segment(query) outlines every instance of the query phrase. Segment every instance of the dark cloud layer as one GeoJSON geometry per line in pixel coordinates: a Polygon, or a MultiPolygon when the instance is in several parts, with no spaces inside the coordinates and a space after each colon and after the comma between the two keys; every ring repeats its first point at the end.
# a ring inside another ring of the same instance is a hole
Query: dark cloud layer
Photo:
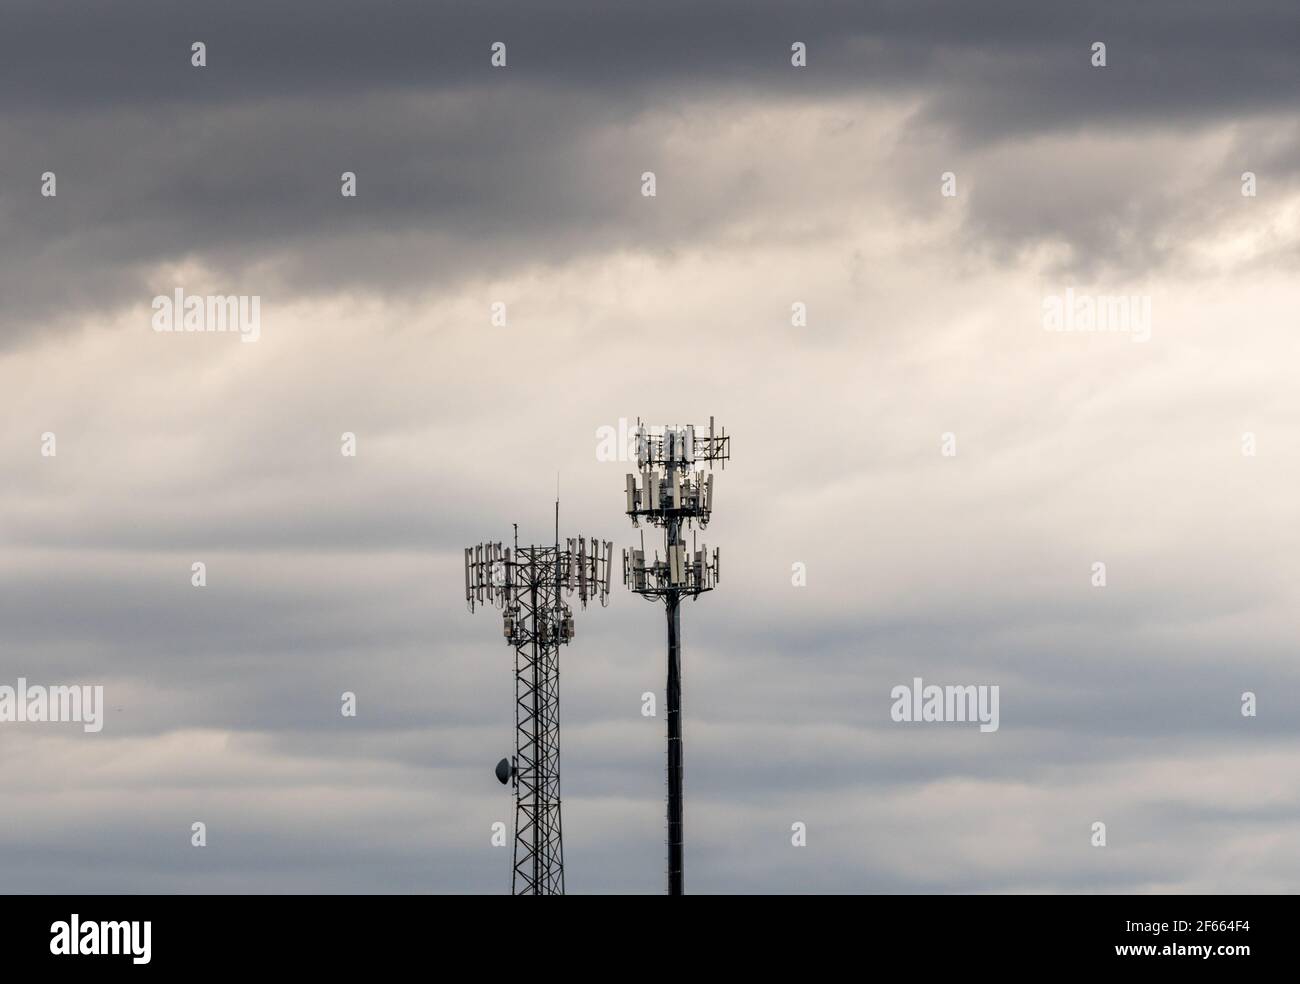
{"type": "MultiPolygon", "coordinates": [[[[0,264],[7,344],[91,312],[103,314],[163,289],[147,280],[152,265],[191,256],[228,279],[297,291],[419,289],[473,275],[624,249],[669,249],[728,221],[749,204],[692,184],[652,132],[631,130],[643,113],[725,96],[740,114],[755,104],[871,93],[920,101],[915,127],[940,133],[944,147],[912,194],[928,208],[936,173],[949,167],[974,180],[966,155],[1018,135],[1204,126],[1289,110],[1300,96],[1300,72],[1291,46],[1300,12],[1286,4],[778,4],[562,4],[518,10],[516,4],[319,3],[307,7],[253,3],[92,5],[9,3],[0,48],[0,211],[5,229],[0,264]],[[635,212],[637,175],[653,167],[678,190],[650,221],[635,212]],[[788,67],[790,41],[810,44],[810,68],[797,74],[788,67]],[[341,201],[337,176],[346,169],[359,173],[361,198],[341,201]],[[49,168],[60,176],[57,202],[38,197],[39,175],[49,168]],[[488,65],[488,44],[506,41],[510,68],[498,72],[488,65]],[[1110,66],[1096,71],[1087,63],[1092,40],[1108,43],[1110,66]],[[207,69],[189,66],[189,44],[198,39],[210,48],[207,69]]],[[[990,166],[972,195],[971,235],[1015,254],[1039,241],[1064,241],[1072,250],[1066,264],[1086,271],[1108,261],[1149,266],[1163,261],[1161,242],[1181,236],[1187,226],[1174,189],[1132,171],[1079,193],[1068,168],[1051,179],[990,166]],[[1137,242],[1119,241],[1120,223],[1141,228],[1137,242]]],[[[1292,182],[1298,156],[1293,141],[1271,179],[1292,182]]]]}
{"type": "Polygon", "coordinates": [[[117,8],[19,0],[8,4],[1,79],[8,103],[24,109],[52,103],[62,109],[183,102],[225,102],[295,94],[324,99],[371,88],[460,89],[487,71],[487,44],[501,39],[513,48],[512,68],[538,83],[593,89],[635,105],[638,91],[662,85],[689,89],[732,83],[786,85],[790,42],[809,43],[814,70],[798,85],[904,85],[944,91],[944,111],[982,129],[1039,129],[1053,121],[1066,126],[1108,116],[1123,118],[1258,111],[1291,105],[1298,80],[1292,45],[1300,15],[1292,5],[1264,0],[1227,6],[1217,3],[1045,3],[825,2],[802,5],[731,0],[702,6],[678,0],[654,4],[563,2],[524,8],[507,0],[467,4],[324,0],[309,7],[242,2],[175,4],[154,0],[117,8]],[[199,78],[188,69],[188,45],[203,39],[213,51],[208,74],[199,78]],[[1088,45],[1106,40],[1114,58],[1104,76],[1087,70],[1088,45]]]}

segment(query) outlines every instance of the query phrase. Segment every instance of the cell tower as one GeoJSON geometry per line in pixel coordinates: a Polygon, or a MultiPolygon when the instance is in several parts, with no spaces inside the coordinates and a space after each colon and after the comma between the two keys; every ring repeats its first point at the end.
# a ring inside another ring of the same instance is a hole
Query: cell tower
{"type": "Polygon", "coordinates": [[[680,602],[685,597],[696,598],[719,583],[719,554],[716,547],[710,557],[707,545],[696,545],[694,531],[689,553],[684,532],[694,523],[707,528],[713,505],[713,463],[729,460],[730,445],[725,429],[716,437],[711,416],[705,438],[694,425],[648,429],[638,420],[636,439],[640,486],[636,475],[627,474],[626,511],[636,528],[643,522],[664,530],[665,557],[647,562],[643,532],[640,549],[623,550],[623,582],[633,591],[652,601],[662,599],[666,607],[668,642],[666,703],[667,707],[667,756],[668,894],[682,895],[684,886],[683,791],[683,746],[681,713],[680,602]],[[707,477],[699,466],[709,466],[707,477]]]}
{"type": "Polygon", "coordinates": [[[496,764],[497,779],[514,787],[516,803],[512,895],[563,895],[564,883],[560,783],[559,688],[559,647],[574,639],[574,622],[571,608],[563,598],[576,592],[583,608],[591,598],[607,605],[613,542],[569,538],[564,549],[559,545],[557,500],[555,544],[519,547],[516,524],[513,549],[499,543],[482,543],[465,550],[465,591],[470,612],[478,605],[491,605],[503,611],[503,635],[515,652],[516,754],[496,764]]]}

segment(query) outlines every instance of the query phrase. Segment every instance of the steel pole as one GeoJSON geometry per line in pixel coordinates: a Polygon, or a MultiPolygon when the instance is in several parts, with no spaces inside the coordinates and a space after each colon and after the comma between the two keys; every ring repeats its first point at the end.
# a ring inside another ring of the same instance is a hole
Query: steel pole
{"type": "Polygon", "coordinates": [[[679,595],[677,591],[671,591],[666,596],[668,636],[668,657],[666,697],[668,730],[667,746],[668,794],[667,816],[668,828],[669,878],[668,895],[682,895],[684,891],[683,788],[683,740],[682,736],[679,595]]]}

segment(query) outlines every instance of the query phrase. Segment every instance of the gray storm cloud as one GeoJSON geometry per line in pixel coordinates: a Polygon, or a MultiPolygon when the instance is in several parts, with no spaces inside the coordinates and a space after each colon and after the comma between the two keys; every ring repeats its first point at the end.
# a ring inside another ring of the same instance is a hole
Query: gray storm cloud
{"type": "Polygon", "coordinates": [[[1222,161],[1224,181],[1267,153],[1271,179],[1294,190],[1300,152],[1291,115],[1300,80],[1288,39],[1297,32],[1297,11],[1273,3],[1093,5],[834,3],[799,13],[782,4],[558,4],[530,12],[502,2],[459,6],[337,2],[297,5],[140,3],[127,11],[54,3],[11,3],[0,45],[0,161],[9,177],[4,195],[3,330],[7,338],[111,310],[147,289],[150,265],[194,255],[234,276],[275,273],[294,291],[410,289],[496,270],[627,249],[674,248],[741,214],[749,162],[729,160],[729,192],[692,196],[690,174],[681,174],[681,194],[647,220],[625,193],[629,174],[657,163],[665,136],[645,119],[728,93],[735,106],[717,108],[719,129],[748,106],[869,92],[916,100],[910,134],[937,140],[926,170],[959,168],[969,154],[1013,142],[972,193],[971,240],[992,246],[1062,240],[1079,269],[1117,260],[1129,270],[1161,261],[1172,239],[1206,216],[1187,214],[1185,190],[1167,171],[1177,155],[1154,162],[1132,148],[1109,154],[1024,155],[1024,140],[1050,135],[1209,126],[1288,117],[1281,143],[1253,138],[1222,161]],[[64,188],[56,209],[24,187],[56,161],[64,188]],[[809,44],[813,63],[797,78],[787,69],[790,38],[809,44]],[[337,174],[357,171],[365,193],[342,209],[337,174]],[[517,52],[504,72],[488,67],[488,44],[499,38],[517,52]],[[1100,38],[1116,54],[1103,72],[1090,67],[1087,46],[1100,38]],[[189,66],[189,44],[201,38],[213,54],[202,72],[189,66]]]}

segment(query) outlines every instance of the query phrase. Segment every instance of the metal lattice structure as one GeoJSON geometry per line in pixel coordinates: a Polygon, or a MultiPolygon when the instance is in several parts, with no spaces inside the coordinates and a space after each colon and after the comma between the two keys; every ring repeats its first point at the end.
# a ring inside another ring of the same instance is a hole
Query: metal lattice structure
{"type": "Polygon", "coordinates": [[[681,895],[684,891],[684,817],[680,639],[680,603],[683,598],[696,598],[715,587],[719,578],[719,552],[695,543],[695,534],[688,552],[685,533],[694,524],[706,528],[713,508],[713,463],[724,463],[730,458],[730,442],[724,430],[717,436],[711,417],[706,438],[694,425],[648,429],[638,420],[636,447],[640,476],[627,474],[626,511],[636,528],[643,523],[663,530],[665,557],[647,561],[643,534],[640,549],[623,550],[623,578],[626,586],[651,601],[664,601],[667,616],[668,648],[666,700],[667,720],[667,799],[668,894],[681,895]]]}
{"type": "Polygon", "coordinates": [[[574,638],[574,622],[571,608],[564,599],[576,592],[582,608],[593,598],[607,605],[613,543],[580,537],[559,545],[557,504],[557,533],[554,545],[519,547],[516,526],[513,548],[487,541],[465,550],[465,597],[471,612],[479,605],[490,605],[503,611],[503,636],[514,649],[516,740],[514,757],[497,763],[497,779],[513,786],[516,801],[512,893],[516,895],[564,895],[564,875],[560,781],[559,650],[574,638]]]}

